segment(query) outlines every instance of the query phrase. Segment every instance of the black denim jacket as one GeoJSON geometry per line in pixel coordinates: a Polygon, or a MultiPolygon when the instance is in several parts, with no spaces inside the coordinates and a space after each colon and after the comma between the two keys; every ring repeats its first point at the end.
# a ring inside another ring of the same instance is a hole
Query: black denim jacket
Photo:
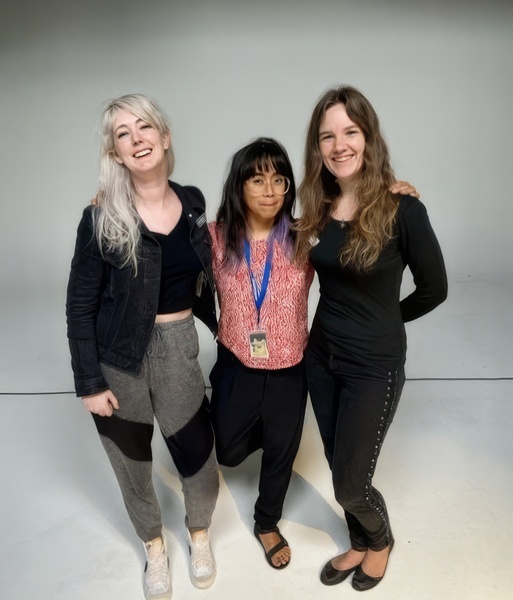
{"type": "MultiPolygon", "coordinates": [[[[100,360],[124,371],[136,374],[140,372],[143,357],[149,342],[157,312],[161,271],[161,247],[149,230],[141,223],[141,241],[139,251],[138,272],[135,278],[133,266],[120,267],[117,255],[110,253],[102,257],[92,225],[92,214],[96,207],[88,206],[84,211],[77,233],[77,238],[68,286],[66,310],[68,335],[77,396],[86,396],[106,390],[108,386],[102,375],[100,360]]],[[[191,243],[204,268],[199,276],[196,288],[197,299],[192,311],[217,335],[217,324],[214,297],[214,284],[211,266],[211,245],[206,222],[204,198],[199,189],[189,186],[183,187],[170,181],[170,186],[179,197],[188,221],[191,243]]]]}

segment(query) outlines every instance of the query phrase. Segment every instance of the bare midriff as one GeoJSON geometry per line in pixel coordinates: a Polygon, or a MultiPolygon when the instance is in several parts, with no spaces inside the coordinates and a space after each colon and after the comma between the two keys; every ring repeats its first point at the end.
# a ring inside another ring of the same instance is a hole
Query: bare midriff
{"type": "Polygon", "coordinates": [[[186,318],[192,314],[192,308],[191,308],[173,313],[161,314],[157,314],[155,320],[156,323],[162,323],[182,320],[186,318]]]}

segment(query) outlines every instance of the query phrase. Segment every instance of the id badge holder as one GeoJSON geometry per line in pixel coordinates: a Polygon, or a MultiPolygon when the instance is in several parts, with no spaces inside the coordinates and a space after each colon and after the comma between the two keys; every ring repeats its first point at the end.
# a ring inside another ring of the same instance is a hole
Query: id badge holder
{"type": "Polygon", "coordinates": [[[251,358],[264,359],[268,359],[269,357],[267,345],[266,332],[262,330],[254,331],[249,333],[249,340],[250,354],[251,358]]]}

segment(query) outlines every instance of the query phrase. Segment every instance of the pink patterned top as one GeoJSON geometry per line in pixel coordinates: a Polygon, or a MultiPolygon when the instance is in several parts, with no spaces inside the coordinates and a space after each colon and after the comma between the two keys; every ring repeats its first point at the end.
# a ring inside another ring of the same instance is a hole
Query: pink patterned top
{"type": "MultiPolygon", "coordinates": [[[[210,222],[209,229],[212,239],[213,270],[220,307],[219,331],[218,340],[245,365],[250,368],[274,370],[294,366],[302,360],[308,337],[307,311],[308,307],[308,294],[313,278],[313,269],[310,264],[301,267],[292,263],[284,254],[278,244],[275,245],[269,285],[260,312],[260,324],[257,326],[257,313],[251,287],[248,268],[244,260],[236,270],[221,266],[224,256],[224,245],[218,236],[214,222],[210,222]],[[250,357],[249,333],[262,328],[266,333],[269,357],[266,359],[250,357]]],[[[262,278],[266,255],[266,240],[255,240],[250,243],[252,269],[259,282],[262,278]]]]}

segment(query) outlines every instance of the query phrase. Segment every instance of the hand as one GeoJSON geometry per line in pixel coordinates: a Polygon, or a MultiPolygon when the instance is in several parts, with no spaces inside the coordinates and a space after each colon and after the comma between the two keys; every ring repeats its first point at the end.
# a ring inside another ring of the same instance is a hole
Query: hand
{"type": "Polygon", "coordinates": [[[390,192],[394,194],[410,195],[415,197],[418,199],[420,198],[420,194],[415,187],[408,182],[397,180],[390,188],[390,192]]]}
{"type": "Polygon", "coordinates": [[[82,397],[82,401],[85,409],[94,414],[104,417],[109,417],[113,415],[114,411],[119,409],[119,403],[116,397],[109,389],[105,391],[91,395],[82,397]]]}

